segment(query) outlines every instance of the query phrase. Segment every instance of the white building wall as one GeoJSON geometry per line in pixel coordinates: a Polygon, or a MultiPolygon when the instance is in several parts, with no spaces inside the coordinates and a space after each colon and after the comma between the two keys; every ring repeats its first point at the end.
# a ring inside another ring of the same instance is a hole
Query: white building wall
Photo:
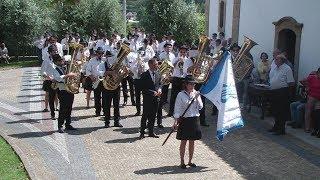
{"type": "MultiPolygon", "coordinates": [[[[213,33],[217,33],[218,35],[218,27],[219,9],[219,0],[210,0],[210,4],[209,21],[209,32],[210,38],[213,33]]],[[[232,36],[232,27],[233,9],[233,0],[225,0],[226,6],[226,11],[225,28],[225,32],[226,38],[228,38],[232,36]]]]}
{"type": "MultiPolygon", "coordinates": [[[[286,16],[290,16],[297,20],[299,23],[303,23],[300,51],[298,78],[300,80],[307,76],[312,71],[317,69],[320,65],[320,50],[318,44],[320,41],[319,28],[320,30],[320,12],[318,9],[320,6],[320,0],[310,0],[306,1],[298,0],[242,0],[241,3],[239,35],[239,44],[243,43],[243,34],[251,38],[259,44],[250,51],[254,57],[256,63],[259,59],[260,53],[264,51],[268,53],[270,59],[272,59],[272,52],[274,48],[275,27],[272,23],[286,16]]],[[[232,12],[227,12],[228,14],[232,14],[232,12]]]]}

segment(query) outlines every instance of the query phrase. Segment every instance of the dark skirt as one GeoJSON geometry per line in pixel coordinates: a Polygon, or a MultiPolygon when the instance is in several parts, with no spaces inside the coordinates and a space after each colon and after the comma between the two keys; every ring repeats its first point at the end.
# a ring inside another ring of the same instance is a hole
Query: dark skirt
{"type": "Polygon", "coordinates": [[[43,83],[42,90],[46,91],[46,92],[50,91],[52,82],[53,81],[47,80],[46,79],[43,83]]]}
{"type": "Polygon", "coordinates": [[[93,83],[90,77],[85,77],[85,82],[83,86],[84,89],[90,91],[94,90],[93,87],[93,83]]]}
{"type": "Polygon", "coordinates": [[[177,132],[177,134],[176,138],[179,140],[197,140],[201,139],[202,136],[199,124],[198,118],[196,117],[189,117],[187,118],[183,118],[179,124],[177,132]]]}

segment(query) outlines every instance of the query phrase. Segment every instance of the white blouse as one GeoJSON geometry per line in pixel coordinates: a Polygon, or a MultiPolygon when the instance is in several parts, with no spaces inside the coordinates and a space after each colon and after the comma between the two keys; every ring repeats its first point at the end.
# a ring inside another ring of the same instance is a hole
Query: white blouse
{"type": "MultiPolygon", "coordinates": [[[[191,102],[192,100],[199,92],[195,90],[194,90],[189,94],[185,91],[181,91],[177,96],[175,103],[174,110],[174,118],[178,118],[180,117],[191,102]]],[[[200,116],[199,109],[200,111],[203,107],[203,103],[201,99],[201,96],[198,96],[191,105],[183,117],[193,117],[200,116]]]]}

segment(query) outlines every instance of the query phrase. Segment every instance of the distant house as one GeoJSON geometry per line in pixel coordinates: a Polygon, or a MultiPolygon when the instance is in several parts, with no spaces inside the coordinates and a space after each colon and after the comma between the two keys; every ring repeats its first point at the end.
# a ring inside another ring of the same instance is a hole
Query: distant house
{"type": "Polygon", "coordinates": [[[298,0],[206,0],[208,28],[208,34],[219,32],[225,32],[226,37],[232,37],[233,41],[242,44],[244,35],[251,38],[260,45],[252,48],[251,53],[254,57],[255,61],[257,61],[261,52],[266,51],[269,55],[271,61],[272,59],[272,52],[274,48],[278,48],[287,52],[289,59],[294,65],[294,75],[296,80],[300,80],[307,76],[312,71],[317,69],[320,65],[320,52],[319,47],[320,37],[319,33],[320,25],[320,12],[318,9],[320,6],[320,0],[310,0],[306,1],[298,0]]]}

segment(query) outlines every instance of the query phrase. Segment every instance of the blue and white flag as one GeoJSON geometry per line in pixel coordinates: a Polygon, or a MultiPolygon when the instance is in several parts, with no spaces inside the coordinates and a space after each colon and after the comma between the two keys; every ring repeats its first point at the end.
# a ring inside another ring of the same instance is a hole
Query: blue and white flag
{"type": "Polygon", "coordinates": [[[216,106],[219,111],[218,115],[217,128],[217,139],[222,140],[226,134],[230,131],[244,126],[243,120],[241,116],[241,112],[238,99],[233,73],[232,65],[231,56],[229,52],[225,52],[222,59],[218,63],[212,71],[209,80],[200,88],[200,93],[212,102],[216,106]]]}

